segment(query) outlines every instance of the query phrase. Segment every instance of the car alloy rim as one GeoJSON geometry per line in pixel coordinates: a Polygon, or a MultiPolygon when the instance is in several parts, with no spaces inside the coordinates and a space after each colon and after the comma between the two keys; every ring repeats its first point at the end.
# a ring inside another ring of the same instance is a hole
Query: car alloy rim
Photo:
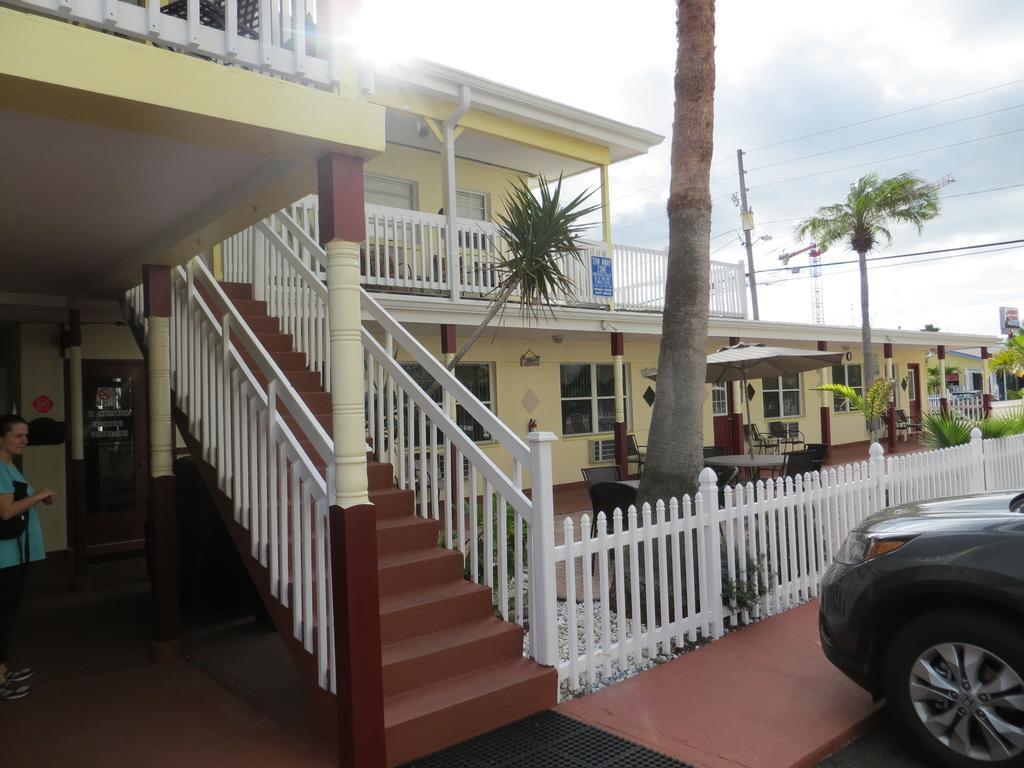
{"type": "Polygon", "coordinates": [[[915,712],[929,733],[941,743],[958,754],[978,761],[997,761],[1012,758],[1024,751],[1024,682],[1016,671],[996,655],[979,646],[962,643],[945,643],[931,647],[921,654],[912,667],[909,677],[909,694],[915,712]]]}

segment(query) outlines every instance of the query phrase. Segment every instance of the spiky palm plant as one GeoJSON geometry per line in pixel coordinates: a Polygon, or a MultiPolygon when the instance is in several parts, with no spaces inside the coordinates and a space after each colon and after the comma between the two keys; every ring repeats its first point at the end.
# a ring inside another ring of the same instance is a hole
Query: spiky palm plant
{"type": "Polygon", "coordinates": [[[893,380],[879,378],[872,383],[862,397],[853,388],[843,384],[826,384],[814,389],[830,392],[845,399],[851,408],[862,413],[866,420],[872,443],[876,440],[877,426],[890,407],[894,384],[893,380]]]}
{"type": "Polygon", "coordinates": [[[504,251],[500,253],[497,268],[500,278],[488,312],[448,365],[453,370],[492,321],[506,306],[513,295],[518,295],[520,315],[530,320],[538,320],[546,313],[553,313],[552,306],[559,297],[570,299],[575,297],[573,282],[564,274],[563,266],[571,260],[581,262],[583,258],[581,239],[585,228],[580,221],[600,207],[585,205],[593,190],[584,191],[567,202],[562,201],[562,177],[553,185],[541,174],[536,194],[529,186],[526,180],[520,179],[513,183],[506,195],[503,212],[496,216],[504,251]]]}
{"type": "Polygon", "coordinates": [[[924,445],[930,448],[945,448],[970,443],[970,433],[975,425],[955,414],[945,414],[940,411],[933,411],[922,414],[922,431],[921,440],[924,445]]]}
{"type": "Polygon", "coordinates": [[[882,243],[887,244],[893,240],[889,228],[894,223],[908,223],[914,225],[920,234],[924,223],[939,216],[939,200],[936,186],[908,173],[882,180],[876,173],[868,173],[852,185],[844,201],[819,208],[818,212],[798,225],[797,232],[801,238],[812,237],[821,252],[836,244],[842,243],[858,254],[861,289],[862,337],[865,372],[865,379],[870,380],[876,376],[871,351],[871,331],[869,319],[869,294],[866,255],[882,243]]]}

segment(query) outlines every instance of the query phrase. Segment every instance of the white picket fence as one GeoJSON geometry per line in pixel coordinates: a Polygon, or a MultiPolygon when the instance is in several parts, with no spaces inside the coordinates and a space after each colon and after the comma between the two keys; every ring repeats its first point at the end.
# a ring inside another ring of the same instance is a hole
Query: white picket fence
{"type": "Polygon", "coordinates": [[[557,658],[559,675],[573,691],[602,681],[624,670],[643,667],[659,655],[668,655],[688,641],[721,637],[727,618],[731,627],[791,609],[818,595],[821,577],[833,561],[848,533],[867,517],[891,505],[982,491],[1024,488],[1024,435],[984,441],[976,428],[968,445],[887,458],[879,444],[872,445],[868,462],[829,468],[800,477],[761,481],[723,490],[721,506],[713,470],[703,470],[697,495],[627,510],[615,510],[610,532],[605,514],[599,514],[593,534],[589,515],[582,515],[578,531],[569,517],[564,521],[565,543],[554,547],[554,568],[563,575],[569,609],[559,613],[560,634],[566,638],[557,658]]]}

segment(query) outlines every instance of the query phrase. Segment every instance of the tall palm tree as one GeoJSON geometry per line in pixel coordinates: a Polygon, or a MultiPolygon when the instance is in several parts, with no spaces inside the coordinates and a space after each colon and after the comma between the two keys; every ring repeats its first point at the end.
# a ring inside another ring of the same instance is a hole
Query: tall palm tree
{"type": "Polygon", "coordinates": [[[575,295],[573,283],[564,273],[563,266],[568,260],[583,261],[581,240],[585,227],[580,221],[600,207],[585,205],[593,190],[585,191],[566,202],[562,202],[562,176],[553,186],[541,174],[536,195],[523,178],[514,182],[506,195],[503,212],[496,216],[504,251],[498,257],[497,271],[500,276],[494,297],[485,316],[447,366],[453,370],[492,321],[505,307],[513,295],[519,295],[519,311],[524,317],[539,320],[545,313],[552,312],[552,305],[559,298],[572,299],[575,295]]]}
{"type": "Polygon", "coordinates": [[[878,373],[874,368],[869,311],[869,292],[866,256],[881,243],[888,245],[892,239],[889,227],[894,223],[912,223],[920,234],[924,224],[939,215],[939,203],[936,185],[925,181],[910,172],[882,180],[877,173],[868,173],[853,184],[843,202],[819,208],[818,212],[799,224],[796,231],[801,238],[811,237],[822,253],[833,245],[843,243],[858,254],[861,292],[862,340],[864,360],[863,381],[873,381],[878,373]]]}
{"type": "Polygon", "coordinates": [[[711,204],[709,179],[713,142],[715,72],[715,0],[677,0],[677,58],[674,84],[675,100],[671,156],[671,181],[667,208],[669,223],[669,244],[662,333],[658,362],[658,383],[647,447],[646,467],[639,494],[640,500],[665,499],[695,490],[696,480],[703,464],[703,409],[707,347],[711,204]]]}

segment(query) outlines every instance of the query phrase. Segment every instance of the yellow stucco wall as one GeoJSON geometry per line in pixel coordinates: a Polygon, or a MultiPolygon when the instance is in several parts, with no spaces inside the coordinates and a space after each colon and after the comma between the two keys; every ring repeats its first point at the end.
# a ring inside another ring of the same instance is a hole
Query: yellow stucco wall
{"type": "MultiPolygon", "coordinates": [[[[570,334],[564,334],[562,343],[555,343],[551,337],[480,339],[463,360],[467,363],[491,363],[494,367],[493,387],[495,412],[518,435],[525,436],[529,419],[536,418],[540,430],[553,432],[560,438],[552,447],[554,480],[556,484],[581,481],[580,468],[594,464],[588,452],[590,440],[612,438],[612,432],[564,436],[562,426],[559,371],[561,363],[611,363],[610,341],[573,339],[570,334]],[[541,364],[536,367],[520,367],[519,358],[528,349],[541,356],[541,364]],[[531,390],[540,402],[532,412],[526,409],[522,401],[531,390]]],[[[657,367],[658,341],[647,342],[626,341],[624,360],[628,363],[629,431],[636,434],[639,444],[646,444],[653,410],[642,398],[648,385],[656,391],[656,384],[642,376],[642,369],[657,367]]],[[[833,396],[813,390],[821,383],[818,371],[801,374],[801,412],[799,416],[780,418],[786,422],[797,422],[806,442],[821,441],[820,410],[823,401],[831,409],[833,396]]],[[[831,443],[837,445],[867,441],[868,435],[863,417],[858,412],[842,413],[831,412],[831,443]]],[[[919,362],[924,377],[924,352],[895,350],[894,355],[898,380],[897,407],[909,410],[907,395],[899,385],[908,372],[907,363],[919,362]]],[[[751,418],[763,432],[768,430],[763,407],[762,380],[752,380],[755,391],[751,404],[751,418]]],[[[710,386],[706,386],[703,404],[704,418],[703,445],[714,444],[710,386]]],[[[512,469],[508,456],[494,445],[483,443],[483,447],[493,461],[507,473],[512,469]]],[[[440,357],[440,340],[438,336],[426,336],[419,339],[433,354],[440,357]]],[[[851,345],[851,363],[861,363],[861,354],[851,345]]],[[[736,410],[746,418],[743,401],[736,397],[736,410]]],[[[831,371],[825,369],[824,383],[831,381],[831,371]]],[[[928,407],[925,397],[921,407],[928,407]]],[[[709,346],[709,354],[717,348],[709,346]]]]}
{"type": "MultiPolygon", "coordinates": [[[[443,160],[440,154],[388,143],[385,153],[367,162],[365,166],[365,173],[413,181],[417,184],[418,210],[428,213],[435,213],[444,206],[442,186],[443,170],[443,160]]],[[[510,183],[521,175],[513,171],[490,165],[457,158],[456,165],[456,181],[458,189],[488,194],[490,201],[490,210],[492,215],[501,208],[501,202],[510,183]]]]}

